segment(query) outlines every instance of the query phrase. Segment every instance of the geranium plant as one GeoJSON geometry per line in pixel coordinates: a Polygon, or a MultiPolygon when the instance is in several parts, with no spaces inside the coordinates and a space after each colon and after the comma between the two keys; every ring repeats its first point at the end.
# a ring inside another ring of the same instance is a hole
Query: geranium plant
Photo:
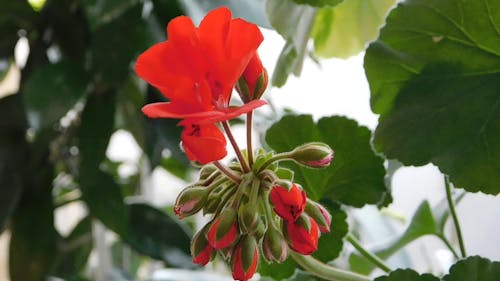
{"type": "Polygon", "coordinates": [[[184,1],[162,0],[140,1],[46,1],[4,1],[0,15],[0,79],[19,87],[1,92],[0,101],[0,229],[9,239],[8,270],[0,261],[0,274],[8,271],[9,280],[36,281],[54,277],[66,280],[113,280],[154,278],[141,273],[157,259],[167,268],[181,268],[191,273],[204,269],[226,268],[234,280],[435,281],[498,280],[500,264],[485,257],[468,255],[455,207],[468,192],[500,194],[500,2],[492,0],[348,0],[184,1]],[[304,59],[346,58],[364,51],[364,69],[370,88],[372,111],[380,116],[374,132],[351,119],[336,115],[314,120],[311,115],[297,115],[273,102],[273,87],[283,87],[291,73],[299,77],[304,59]],[[443,174],[444,201],[436,206],[422,201],[403,233],[396,234],[398,239],[378,248],[369,247],[363,239],[367,231],[353,210],[372,204],[382,215],[392,202],[391,178],[399,167],[423,165],[433,163],[443,174]],[[438,272],[423,273],[387,259],[424,235],[434,235],[450,255],[450,267],[438,272]],[[146,200],[154,167],[187,182],[171,205],[159,210],[146,200]],[[113,162],[106,153],[112,134],[119,129],[129,132],[141,149],[139,159],[131,173],[122,173],[126,163],[113,162]],[[275,29],[286,41],[273,72],[268,73],[258,49],[266,39],[261,28],[275,29]],[[80,217],[69,231],[63,232],[55,216],[76,205],[80,217]],[[234,128],[244,126],[244,142],[238,141],[234,128]],[[450,220],[455,241],[444,228],[450,220]],[[21,79],[10,83],[7,78],[17,74],[21,79]],[[113,232],[113,243],[106,238],[113,232]]]}

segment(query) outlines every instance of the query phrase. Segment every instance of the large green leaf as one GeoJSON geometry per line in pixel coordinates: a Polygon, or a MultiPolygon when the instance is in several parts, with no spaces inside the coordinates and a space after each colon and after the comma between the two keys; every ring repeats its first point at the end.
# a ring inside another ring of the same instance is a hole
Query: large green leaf
{"type": "Polygon", "coordinates": [[[23,96],[31,127],[37,130],[51,127],[73,107],[79,99],[83,97],[86,91],[88,76],[84,70],[82,65],[76,64],[69,61],[63,61],[56,64],[48,64],[35,70],[26,82],[23,96]]]}
{"type": "Polygon", "coordinates": [[[450,268],[450,273],[443,277],[443,281],[496,281],[500,275],[500,262],[496,261],[493,262],[488,259],[478,256],[472,256],[458,262],[450,268]]]}
{"type": "Polygon", "coordinates": [[[376,39],[380,27],[384,22],[386,16],[389,10],[393,7],[397,0],[345,0],[337,6],[329,8],[327,7],[319,10],[315,20],[312,35],[314,42],[315,55],[326,57],[333,57],[346,58],[355,55],[364,50],[368,42],[376,39]]]}
{"type": "MultiPolygon", "coordinates": [[[[421,275],[415,271],[414,271],[410,269],[397,269],[386,276],[382,276],[375,279],[375,281],[439,281],[439,278],[436,277],[430,274],[423,274],[421,275]]],[[[470,279],[468,280],[472,280],[474,279],[470,279]]]]}
{"type": "Polygon", "coordinates": [[[500,129],[500,37],[497,30],[500,25],[500,2],[491,0],[477,1],[471,0],[457,1],[410,0],[400,4],[388,17],[386,26],[381,30],[380,38],[368,48],[365,58],[365,69],[370,84],[372,108],[374,112],[381,114],[374,141],[375,147],[389,158],[396,158],[406,165],[421,165],[433,163],[450,176],[451,181],[457,186],[473,192],[480,191],[490,194],[500,194],[500,129]]]}
{"type": "Polygon", "coordinates": [[[310,169],[290,163],[282,163],[294,170],[296,181],[302,184],[309,197],[316,200],[326,198],[357,207],[367,204],[377,204],[385,201],[385,196],[390,196],[384,182],[385,169],[381,158],[374,153],[370,145],[371,132],[366,128],[347,118],[338,116],[321,118],[316,125],[310,115],[302,115],[298,116],[286,116],[272,126],[266,133],[266,140],[270,147],[278,152],[288,151],[307,142],[316,141],[326,142],[335,152],[334,160],[328,168],[322,169],[310,169]]]}
{"type": "Polygon", "coordinates": [[[22,192],[23,186],[23,181],[27,159],[26,157],[28,148],[25,139],[26,122],[23,109],[21,96],[17,94],[0,99],[0,130],[3,134],[0,134],[0,190],[2,190],[2,196],[0,196],[0,232],[2,232],[6,225],[18,202],[22,192]]]}
{"type": "Polygon", "coordinates": [[[193,267],[190,254],[190,231],[168,215],[161,211],[146,204],[136,203],[127,206],[130,212],[128,227],[124,240],[136,250],[153,258],[165,261],[172,266],[181,267],[193,267]]]}
{"type": "Polygon", "coordinates": [[[26,185],[21,199],[12,220],[11,229],[12,236],[10,241],[9,258],[9,272],[11,280],[35,281],[46,280],[50,273],[55,260],[56,244],[56,231],[54,227],[53,201],[52,194],[53,166],[47,163],[48,159],[46,157],[33,164],[34,169],[30,171],[30,177],[26,180],[26,185]]]}
{"type": "Polygon", "coordinates": [[[127,76],[130,72],[132,61],[143,51],[154,43],[152,31],[148,29],[145,21],[142,17],[142,3],[136,3],[130,7],[126,6],[124,11],[104,24],[98,26],[92,35],[92,42],[90,47],[92,68],[98,77],[106,85],[119,86],[126,81],[127,76]]]}
{"type": "Polygon", "coordinates": [[[291,0],[267,0],[266,7],[266,11],[272,27],[287,41],[280,55],[272,77],[272,85],[280,87],[284,85],[289,75],[293,73],[298,76],[301,72],[303,61],[305,57],[308,43],[314,20],[316,13],[316,8],[305,5],[300,5],[295,3],[291,0]]]}

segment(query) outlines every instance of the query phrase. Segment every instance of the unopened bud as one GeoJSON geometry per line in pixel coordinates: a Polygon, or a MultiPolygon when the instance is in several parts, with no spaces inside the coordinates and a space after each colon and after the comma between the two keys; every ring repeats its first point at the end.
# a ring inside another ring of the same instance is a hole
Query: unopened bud
{"type": "Polygon", "coordinates": [[[285,220],[290,221],[295,221],[301,215],[305,208],[306,202],[306,195],[303,189],[298,184],[292,183],[292,185],[288,190],[287,188],[277,184],[272,188],[270,193],[269,198],[273,205],[275,213],[285,220]]]}
{"type": "Polygon", "coordinates": [[[206,237],[206,232],[207,228],[206,226],[196,234],[193,238],[191,242],[191,253],[194,263],[200,264],[202,265],[206,265],[214,255],[216,253],[209,243],[206,237]]]}
{"type": "Polygon", "coordinates": [[[259,256],[258,248],[257,243],[253,236],[244,235],[235,247],[231,259],[232,275],[235,280],[246,281],[250,279],[254,274],[257,268],[259,256]]]}
{"type": "Polygon", "coordinates": [[[239,235],[238,231],[237,220],[237,215],[235,211],[230,208],[225,208],[218,217],[214,219],[209,228],[207,234],[207,238],[210,244],[213,248],[217,250],[222,249],[228,247],[234,243],[239,235]]]}
{"type": "Polygon", "coordinates": [[[205,180],[216,171],[217,171],[217,169],[214,165],[210,164],[207,164],[202,167],[200,171],[199,180],[205,180]]]}
{"type": "Polygon", "coordinates": [[[318,168],[327,167],[331,162],[333,160],[334,152],[327,144],[319,142],[311,142],[298,147],[293,150],[290,154],[290,158],[299,163],[306,166],[314,168],[318,168]]]}
{"type": "Polygon", "coordinates": [[[181,219],[186,218],[184,217],[190,216],[198,212],[204,205],[206,201],[207,197],[207,191],[206,187],[194,186],[190,186],[181,191],[177,198],[174,207],[174,211],[177,216],[181,219]]]}
{"type": "Polygon", "coordinates": [[[275,228],[270,226],[264,235],[262,242],[262,247],[263,255],[267,261],[272,262],[276,262],[280,263],[286,260],[287,254],[287,245],[285,240],[280,232],[275,228]]]}
{"type": "Polygon", "coordinates": [[[254,235],[254,236],[261,237],[265,230],[265,226],[261,218],[257,205],[246,203],[248,204],[241,204],[239,208],[238,214],[239,224],[242,230],[246,233],[254,235]]]}
{"type": "Polygon", "coordinates": [[[314,219],[303,213],[295,222],[289,221],[284,221],[284,230],[285,236],[291,249],[303,255],[308,255],[312,253],[317,250],[318,245],[319,233],[319,229],[314,219]]]}
{"type": "Polygon", "coordinates": [[[305,212],[317,222],[319,228],[322,233],[325,233],[330,231],[331,219],[332,219],[330,214],[326,209],[325,207],[320,204],[309,199],[308,198],[306,205],[305,212]]]}
{"type": "Polygon", "coordinates": [[[236,84],[236,88],[243,102],[246,103],[251,102],[249,101],[260,99],[267,87],[268,81],[268,75],[266,70],[263,66],[261,61],[257,53],[251,58],[251,59],[242,75],[236,84]]]}

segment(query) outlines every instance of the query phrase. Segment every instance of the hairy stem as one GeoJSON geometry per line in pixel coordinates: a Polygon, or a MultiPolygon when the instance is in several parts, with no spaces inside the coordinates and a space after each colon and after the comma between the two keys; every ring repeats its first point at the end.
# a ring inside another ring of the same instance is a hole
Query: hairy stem
{"type": "Polygon", "coordinates": [[[384,263],[384,261],[379,258],[379,257],[365,249],[360,243],[353,235],[349,233],[346,237],[346,239],[350,244],[354,246],[354,248],[368,260],[381,269],[386,272],[391,272],[392,270],[391,268],[384,263]]]}
{"type": "Polygon", "coordinates": [[[244,173],[248,173],[250,170],[246,161],[243,156],[241,151],[232,133],[229,125],[227,121],[223,121],[221,122],[228,138],[236,154],[241,166],[244,173]]]}
{"type": "Polygon", "coordinates": [[[247,139],[247,153],[248,163],[250,167],[250,169],[253,165],[254,160],[253,157],[252,136],[253,117],[253,113],[252,111],[247,113],[246,129],[247,139]]]}
{"type": "Polygon", "coordinates": [[[445,183],[446,195],[450,211],[451,217],[452,217],[456,232],[459,244],[462,257],[466,257],[467,256],[464,244],[460,225],[455,209],[454,203],[451,192],[451,187],[450,183],[449,178],[448,176],[445,176],[445,183]]]}
{"type": "Polygon", "coordinates": [[[290,251],[290,256],[304,269],[308,272],[316,276],[327,280],[336,281],[372,281],[372,279],[366,276],[361,275],[356,273],[335,268],[319,261],[311,256],[306,256],[290,251]]]}
{"type": "Polygon", "coordinates": [[[290,158],[290,153],[288,152],[282,152],[284,153],[279,153],[275,155],[271,158],[269,159],[260,166],[258,172],[256,173],[259,173],[265,170],[268,166],[277,161],[285,160],[290,158]]]}
{"type": "Polygon", "coordinates": [[[231,170],[222,164],[218,161],[214,161],[213,164],[224,174],[234,182],[238,184],[241,182],[241,177],[237,175],[231,170]]]}

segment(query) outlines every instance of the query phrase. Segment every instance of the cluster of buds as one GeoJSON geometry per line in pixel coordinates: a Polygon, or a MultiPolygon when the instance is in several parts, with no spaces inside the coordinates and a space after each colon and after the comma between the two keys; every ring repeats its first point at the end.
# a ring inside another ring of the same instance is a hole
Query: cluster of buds
{"type": "Polygon", "coordinates": [[[218,255],[231,265],[234,280],[249,280],[257,269],[260,256],[268,263],[275,262],[280,263],[285,261],[290,250],[305,256],[317,251],[320,233],[330,232],[331,216],[323,206],[307,197],[302,187],[291,179],[282,179],[277,176],[279,168],[277,161],[290,160],[315,168],[325,167],[332,161],[333,151],[327,145],[320,143],[308,143],[289,152],[277,154],[261,152],[257,155],[251,171],[246,174],[237,162],[228,166],[226,170],[217,168],[213,165],[206,165],[201,169],[199,182],[187,187],[179,194],[174,207],[175,212],[181,219],[202,211],[204,215],[209,215],[212,219],[192,238],[191,249],[193,262],[204,265],[218,255]]]}

